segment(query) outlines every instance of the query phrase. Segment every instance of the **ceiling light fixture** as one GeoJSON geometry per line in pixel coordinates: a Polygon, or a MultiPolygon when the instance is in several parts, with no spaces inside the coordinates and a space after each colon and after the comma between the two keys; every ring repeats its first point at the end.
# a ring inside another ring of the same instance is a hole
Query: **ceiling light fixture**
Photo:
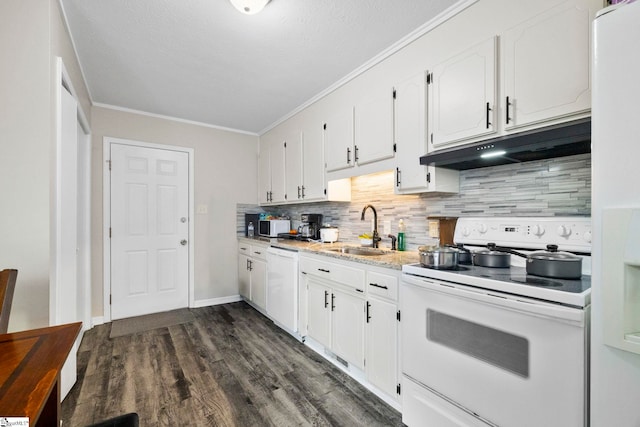
{"type": "Polygon", "coordinates": [[[236,9],[244,14],[251,15],[256,14],[262,10],[270,0],[230,0],[231,3],[236,9]]]}

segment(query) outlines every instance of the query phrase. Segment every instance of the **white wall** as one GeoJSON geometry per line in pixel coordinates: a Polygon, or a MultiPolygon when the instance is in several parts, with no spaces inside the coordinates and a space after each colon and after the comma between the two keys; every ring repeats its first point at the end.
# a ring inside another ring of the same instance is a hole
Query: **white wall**
{"type": "Polygon", "coordinates": [[[19,269],[9,327],[11,331],[47,326],[49,318],[49,286],[51,251],[51,213],[55,155],[55,96],[55,56],[62,55],[76,88],[82,96],[81,103],[89,105],[68,36],[61,21],[58,2],[54,0],[1,0],[0,5],[0,109],[0,156],[2,163],[0,170],[0,193],[3,199],[0,210],[0,268],[15,268],[19,269]]]}
{"type": "Polygon", "coordinates": [[[237,279],[236,203],[257,203],[257,159],[258,137],[203,126],[100,107],[94,107],[92,113],[93,146],[92,151],[92,311],[95,318],[103,315],[103,238],[102,234],[103,184],[103,137],[107,136],[152,143],[194,148],[195,164],[195,207],[207,205],[208,214],[195,214],[195,302],[238,295],[237,279]]]}

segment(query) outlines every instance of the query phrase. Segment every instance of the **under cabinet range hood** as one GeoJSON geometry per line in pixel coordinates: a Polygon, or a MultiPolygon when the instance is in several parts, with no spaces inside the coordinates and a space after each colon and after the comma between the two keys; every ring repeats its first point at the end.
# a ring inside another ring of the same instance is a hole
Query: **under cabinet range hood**
{"type": "Polygon", "coordinates": [[[458,170],[463,170],[546,159],[586,153],[591,152],[591,120],[588,118],[538,129],[517,133],[475,143],[445,149],[420,157],[420,164],[458,170]]]}

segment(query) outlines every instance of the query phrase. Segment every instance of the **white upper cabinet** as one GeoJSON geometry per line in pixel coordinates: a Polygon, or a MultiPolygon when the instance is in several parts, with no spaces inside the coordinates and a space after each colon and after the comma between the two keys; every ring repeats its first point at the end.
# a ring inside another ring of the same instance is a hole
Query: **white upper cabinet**
{"type": "Polygon", "coordinates": [[[370,95],[359,102],[354,109],[355,133],[355,160],[358,165],[362,165],[375,162],[393,157],[395,152],[393,137],[393,90],[387,87],[380,89],[373,89],[370,95]]]}
{"type": "Polygon", "coordinates": [[[285,149],[283,140],[275,138],[264,138],[261,142],[258,163],[258,181],[259,195],[258,200],[260,204],[265,204],[280,203],[285,201],[285,149]]]}
{"type": "Polygon", "coordinates": [[[326,172],[335,171],[352,167],[355,165],[353,117],[353,107],[349,106],[344,108],[336,110],[327,120],[324,125],[323,134],[326,153],[326,172]]]}
{"type": "Polygon", "coordinates": [[[291,132],[291,134],[285,138],[285,182],[286,186],[285,201],[296,201],[302,199],[303,173],[303,147],[302,134],[299,132],[291,132]]]}
{"type": "Polygon", "coordinates": [[[270,203],[271,197],[271,174],[270,155],[269,142],[266,138],[261,141],[260,147],[260,151],[258,159],[258,200],[260,204],[266,204],[270,203]]]}
{"type": "Polygon", "coordinates": [[[284,202],[286,193],[285,182],[285,150],[284,141],[280,140],[273,140],[269,147],[270,153],[271,187],[272,194],[270,202],[275,203],[284,202]]]}
{"type": "Polygon", "coordinates": [[[506,31],[502,37],[502,94],[504,105],[504,129],[511,129],[589,111],[591,94],[590,79],[590,27],[594,11],[590,11],[585,1],[578,2],[566,2],[506,31]]]}
{"type": "Polygon", "coordinates": [[[459,192],[459,172],[424,166],[419,163],[419,157],[427,153],[427,137],[426,104],[427,100],[426,81],[427,73],[421,72],[401,82],[395,86],[394,106],[394,132],[396,145],[395,192],[401,194],[436,191],[445,192],[459,192]]]}
{"type": "Polygon", "coordinates": [[[496,133],[496,62],[497,38],[493,37],[462,52],[434,67],[430,77],[430,97],[429,120],[430,144],[436,149],[475,137],[496,133]]]}
{"type": "Polygon", "coordinates": [[[324,156],[323,139],[323,126],[319,124],[312,129],[305,130],[303,133],[303,175],[301,196],[304,201],[308,201],[323,200],[327,198],[325,190],[324,156]]]}

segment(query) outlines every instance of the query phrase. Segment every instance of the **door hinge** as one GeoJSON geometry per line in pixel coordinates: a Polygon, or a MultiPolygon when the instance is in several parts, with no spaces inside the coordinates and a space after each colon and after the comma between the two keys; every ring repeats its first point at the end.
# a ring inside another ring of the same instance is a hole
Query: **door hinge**
{"type": "Polygon", "coordinates": [[[433,133],[431,133],[430,136],[430,142],[433,143],[433,133]]]}
{"type": "Polygon", "coordinates": [[[286,140],[284,143],[283,141],[283,145],[285,149],[287,146],[286,140]]]}
{"type": "Polygon", "coordinates": [[[109,303],[111,306],[112,302],[112,296],[110,293],[109,298],[109,303]]]}
{"type": "Polygon", "coordinates": [[[397,145],[395,142],[393,145],[393,152],[396,153],[397,151],[397,145]]]}
{"type": "Polygon", "coordinates": [[[327,129],[327,125],[325,122],[323,125],[323,130],[326,130],[327,129]]]}
{"type": "Polygon", "coordinates": [[[427,84],[431,84],[433,80],[433,73],[428,73],[426,77],[426,82],[427,84]]]}
{"type": "Polygon", "coordinates": [[[401,321],[401,312],[399,309],[396,314],[397,321],[401,321]]]}
{"type": "Polygon", "coordinates": [[[113,228],[109,227],[109,238],[113,237],[112,236],[112,229],[113,228]]]}
{"type": "Polygon", "coordinates": [[[111,171],[112,166],[111,161],[112,160],[106,160],[106,163],[107,161],[109,171],[111,171]]]}
{"type": "Polygon", "coordinates": [[[327,195],[327,190],[325,187],[324,191],[324,195],[327,195]]]}
{"type": "Polygon", "coordinates": [[[396,389],[397,394],[400,395],[401,395],[401,385],[402,384],[398,383],[396,389]]]}
{"type": "Polygon", "coordinates": [[[396,99],[397,94],[396,96],[396,90],[394,87],[393,92],[393,99],[396,99]]]}

